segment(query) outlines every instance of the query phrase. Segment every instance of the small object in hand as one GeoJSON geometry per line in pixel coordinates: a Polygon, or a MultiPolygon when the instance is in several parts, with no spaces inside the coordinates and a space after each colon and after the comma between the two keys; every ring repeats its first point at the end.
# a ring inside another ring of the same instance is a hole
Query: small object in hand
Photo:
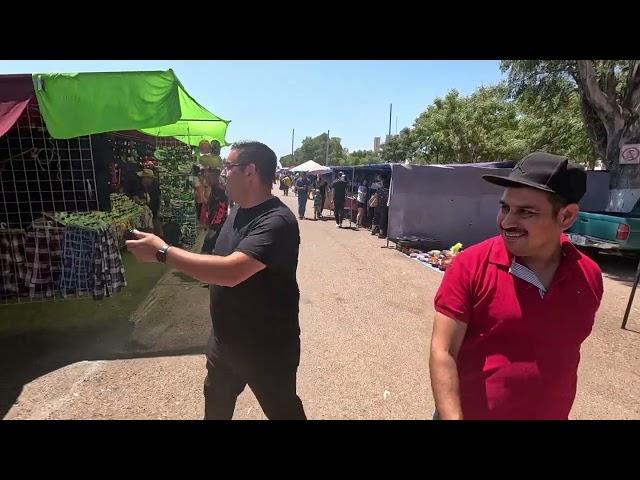
{"type": "Polygon", "coordinates": [[[135,230],[131,229],[128,229],[124,234],[124,239],[127,240],[134,240],[136,239],[135,230]]]}

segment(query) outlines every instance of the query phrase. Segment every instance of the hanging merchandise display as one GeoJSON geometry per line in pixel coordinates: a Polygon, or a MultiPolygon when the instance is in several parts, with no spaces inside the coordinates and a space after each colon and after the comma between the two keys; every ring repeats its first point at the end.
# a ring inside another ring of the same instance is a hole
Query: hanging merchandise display
{"type": "Polygon", "coordinates": [[[112,295],[126,285],[120,250],[125,244],[125,232],[135,227],[162,235],[162,220],[173,223],[170,229],[181,233],[182,246],[189,247],[195,242],[197,221],[193,193],[193,166],[198,163],[193,150],[202,140],[226,147],[225,135],[229,122],[212,114],[190,96],[172,71],[162,72],[124,72],[61,74],[0,75],[0,303],[92,296],[97,299],[112,295]],[[167,166],[160,154],[159,146],[170,152],[167,166]]]}
{"type": "Polygon", "coordinates": [[[50,298],[59,293],[58,284],[62,270],[62,262],[64,230],[57,227],[37,227],[27,233],[25,239],[26,267],[25,283],[28,289],[30,298],[50,298]]]}
{"type": "Polygon", "coordinates": [[[7,299],[17,297],[26,294],[26,287],[25,282],[26,274],[25,231],[21,229],[7,229],[6,225],[0,224],[0,301],[6,301],[7,299]]]}
{"type": "Polygon", "coordinates": [[[169,147],[154,151],[154,157],[158,159],[157,171],[162,179],[161,190],[161,201],[160,214],[165,224],[170,223],[175,224],[181,236],[176,243],[188,249],[194,246],[197,234],[197,224],[196,207],[194,199],[193,186],[199,172],[194,162],[194,157],[180,148],[169,147]]]}
{"type": "Polygon", "coordinates": [[[112,218],[102,212],[92,212],[84,215],[59,215],[57,219],[59,223],[65,226],[62,270],[60,289],[62,296],[91,294],[95,300],[111,296],[126,285],[121,257],[111,222],[112,218]]]}

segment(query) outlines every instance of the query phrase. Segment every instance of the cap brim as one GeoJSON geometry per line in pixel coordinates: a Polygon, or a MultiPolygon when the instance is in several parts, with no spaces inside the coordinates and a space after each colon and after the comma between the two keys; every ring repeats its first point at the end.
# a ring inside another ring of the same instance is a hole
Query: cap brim
{"type": "Polygon", "coordinates": [[[493,184],[506,188],[511,187],[528,187],[552,193],[556,193],[555,191],[547,186],[533,182],[529,182],[529,181],[500,176],[494,175],[483,175],[481,178],[486,181],[493,184]]]}

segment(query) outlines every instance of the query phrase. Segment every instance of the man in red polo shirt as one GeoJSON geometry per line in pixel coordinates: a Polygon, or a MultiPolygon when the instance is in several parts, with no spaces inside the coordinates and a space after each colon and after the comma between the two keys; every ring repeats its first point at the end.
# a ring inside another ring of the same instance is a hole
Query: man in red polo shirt
{"type": "Polygon", "coordinates": [[[431,344],[430,373],[436,408],[435,419],[567,419],[575,397],[581,344],[590,334],[603,292],[602,277],[599,267],[575,248],[562,233],[576,221],[579,202],[586,190],[586,172],[564,157],[538,152],[524,157],[506,177],[485,174],[483,179],[506,188],[501,200],[497,220],[499,235],[469,248],[457,256],[445,275],[434,301],[436,312],[431,344]]]}

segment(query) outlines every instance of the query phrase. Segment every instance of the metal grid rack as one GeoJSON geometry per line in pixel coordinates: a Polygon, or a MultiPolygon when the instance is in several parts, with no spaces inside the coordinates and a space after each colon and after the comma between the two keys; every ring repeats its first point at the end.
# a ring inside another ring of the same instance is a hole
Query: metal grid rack
{"type": "Polygon", "coordinates": [[[25,110],[12,129],[0,139],[0,203],[4,207],[0,213],[0,226],[7,228],[27,228],[33,220],[41,217],[44,212],[51,213],[66,211],[89,211],[98,209],[95,173],[90,137],[83,137],[66,140],[56,140],[50,137],[38,110],[37,104],[30,104],[25,110]]]}
{"type": "Polygon", "coordinates": [[[36,103],[32,102],[25,110],[16,123],[0,140],[0,304],[6,304],[63,298],[59,287],[63,261],[62,254],[63,230],[52,220],[57,212],[85,212],[99,209],[91,140],[90,136],[64,140],[55,140],[49,135],[36,103]]]}

